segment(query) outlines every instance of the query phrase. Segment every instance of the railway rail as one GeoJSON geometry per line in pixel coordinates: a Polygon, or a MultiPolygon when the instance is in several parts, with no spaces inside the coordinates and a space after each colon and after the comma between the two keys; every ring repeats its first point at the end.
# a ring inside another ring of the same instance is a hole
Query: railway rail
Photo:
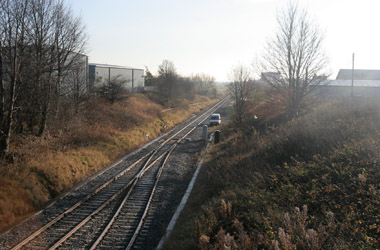
{"type": "Polygon", "coordinates": [[[10,249],[78,249],[78,247],[82,249],[132,249],[142,230],[144,223],[147,219],[149,208],[156,190],[159,179],[168,160],[175,147],[192,132],[227,100],[223,99],[201,115],[193,119],[184,127],[167,138],[156,147],[130,164],[120,172],[98,187],[92,192],[57,216],[52,219],[39,229],[10,249]]]}

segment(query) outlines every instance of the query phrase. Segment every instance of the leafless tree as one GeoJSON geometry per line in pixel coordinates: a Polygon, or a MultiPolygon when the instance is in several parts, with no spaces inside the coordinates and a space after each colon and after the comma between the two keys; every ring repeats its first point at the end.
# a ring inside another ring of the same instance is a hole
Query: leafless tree
{"type": "MultiPolygon", "coordinates": [[[[86,45],[88,38],[85,28],[80,17],[74,17],[70,8],[66,6],[62,0],[59,0],[56,5],[55,11],[54,28],[55,33],[54,36],[54,42],[56,50],[56,63],[57,79],[54,88],[54,94],[56,102],[54,112],[56,117],[59,111],[60,103],[60,98],[62,95],[78,93],[78,89],[84,89],[87,82],[82,80],[77,82],[78,77],[83,78],[83,75],[77,75],[78,72],[82,70],[82,66],[85,65],[82,54],[86,52],[86,45]],[[83,86],[76,86],[74,93],[67,93],[66,90],[61,90],[64,79],[66,75],[70,75],[68,80],[74,82],[83,86]],[[76,74],[72,75],[74,71],[76,74]]],[[[81,72],[81,74],[86,74],[86,72],[81,72]]]]}
{"type": "MultiPolygon", "coordinates": [[[[46,90],[42,101],[38,135],[42,135],[46,127],[47,117],[52,101],[52,95],[54,95],[55,107],[55,118],[59,110],[62,83],[66,73],[75,70],[78,74],[79,68],[86,62],[82,62],[83,58],[82,54],[84,50],[87,38],[81,19],[73,16],[70,8],[64,5],[63,0],[36,0],[38,9],[42,9],[44,10],[41,15],[47,23],[46,28],[46,41],[43,47],[49,48],[46,57],[50,58],[48,73],[48,79],[43,86],[42,90],[46,90]],[[53,79],[52,75],[53,71],[55,74],[53,79]]],[[[74,81],[78,84],[83,82],[74,81]]],[[[73,76],[77,81],[77,77],[73,76]]]]}
{"type": "Polygon", "coordinates": [[[151,73],[147,66],[145,66],[145,74],[144,85],[147,86],[155,86],[157,85],[156,81],[157,81],[156,77],[151,73]]]}
{"type": "Polygon", "coordinates": [[[128,92],[125,86],[129,82],[126,80],[119,75],[114,77],[113,77],[105,82],[104,84],[99,87],[97,91],[101,97],[107,100],[111,103],[121,100],[127,97],[128,92]]]}
{"type": "Polygon", "coordinates": [[[86,42],[86,36],[80,19],[73,16],[70,9],[64,6],[64,0],[1,0],[0,5],[0,83],[0,154],[7,153],[13,124],[17,124],[18,131],[23,131],[24,125],[33,133],[34,127],[38,127],[37,135],[42,135],[46,127],[51,104],[58,99],[60,86],[65,74],[78,60],[86,42]]]}
{"type": "Polygon", "coordinates": [[[197,91],[198,94],[203,95],[209,95],[214,93],[215,87],[215,77],[212,76],[204,73],[200,73],[192,76],[191,79],[196,85],[197,91]]]}
{"type": "MultiPolygon", "coordinates": [[[[73,112],[76,116],[78,113],[80,104],[88,100],[89,96],[89,89],[87,75],[86,73],[87,69],[86,64],[78,62],[77,64],[73,64],[72,67],[66,70],[63,78],[63,82],[61,84],[61,89],[58,94],[67,97],[74,108],[73,112]]],[[[56,103],[56,105],[60,105],[62,103],[56,103]]],[[[55,118],[56,116],[58,114],[55,114],[55,118]]]]}
{"type": "Polygon", "coordinates": [[[233,105],[234,111],[234,121],[238,127],[242,125],[247,113],[247,103],[249,98],[249,94],[253,86],[253,82],[251,78],[251,74],[249,69],[244,66],[240,65],[233,68],[229,76],[231,83],[227,86],[234,103],[233,105]]]}
{"type": "MultiPolygon", "coordinates": [[[[3,64],[3,44],[4,30],[3,30],[0,25],[0,127],[2,130],[3,126],[4,113],[5,95],[4,77],[3,64]]],[[[3,19],[2,10],[0,13],[0,18],[3,19]]],[[[2,7],[1,3],[0,5],[0,9],[2,7]]],[[[1,133],[0,135],[1,137],[1,133]]]]}
{"type": "Polygon", "coordinates": [[[4,0],[0,2],[1,13],[0,11],[1,46],[3,51],[1,54],[2,65],[1,76],[1,117],[0,146],[0,154],[8,153],[11,134],[11,126],[14,119],[16,96],[16,92],[19,84],[22,80],[20,75],[22,62],[24,46],[26,41],[26,31],[28,24],[27,16],[28,12],[28,0],[4,0]],[[5,67],[4,62],[6,62],[7,67],[5,67]],[[8,82],[6,87],[5,80],[8,82]]]}
{"type": "Polygon", "coordinates": [[[171,101],[174,96],[176,81],[178,76],[177,75],[175,67],[173,62],[168,60],[163,60],[163,62],[159,65],[158,70],[158,88],[160,93],[164,99],[164,104],[167,104],[171,101]]]}
{"type": "Polygon", "coordinates": [[[46,128],[47,117],[50,107],[52,97],[51,95],[53,84],[53,74],[55,69],[56,55],[57,48],[55,46],[54,42],[55,38],[54,21],[56,14],[57,5],[55,0],[33,0],[31,4],[30,12],[31,26],[29,33],[31,37],[31,58],[33,58],[33,71],[34,75],[32,83],[31,81],[33,91],[31,91],[30,101],[35,104],[35,109],[28,113],[28,115],[33,114],[33,111],[39,114],[38,128],[39,126],[38,135],[41,136],[46,128]],[[40,98],[36,98],[37,95],[40,98]]]}
{"type": "Polygon", "coordinates": [[[176,80],[174,88],[175,91],[174,92],[176,97],[179,98],[185,98],[189,100],[195,99],[194,98],[196,94],[196,86],[195,82],[190,79],[192,78],[186,77],[177,77],[176,80]]]}
{"type": "Polygon", "coordinates": [[[277,16],[278,29],[274,36],[268,42],[266,46],[266,51],[261,64],[261,71],[263,79],[271,85],[277,91],[287,104],[288,112],[292,118],[296,115],[301,107],[305,105],[306,98],[321,84],[322,80],[317,80],[319,75],[326,75],[325,68],[327,64],[327,58],[322,47],[323,37],[321,33],[314,23],[310,19],[306,10],[301,10],[297,3],[290,1],[286,9],[281,10],[277,16]],[[270,72],[272,74],[264,74],[270,72]]]}
{"type": "Polygon", "coordinates": [[[196,94],[205,95],[216,95],[216,90],[214,82],[215,78],[209,75],[202,73],[193,75],[189,77],[185,77],[177,74],[176,69],[173,62],[168,60],[164,60],[159,66],[157,76],[152,75],[150,71],[146,67],[146,71],[145,82],[146,86],[153,86],[156,91],[158,91],[161,98],[161,104],[168,105],[172,103],[181,98],[192,99],[194,98],[196,94]]]}

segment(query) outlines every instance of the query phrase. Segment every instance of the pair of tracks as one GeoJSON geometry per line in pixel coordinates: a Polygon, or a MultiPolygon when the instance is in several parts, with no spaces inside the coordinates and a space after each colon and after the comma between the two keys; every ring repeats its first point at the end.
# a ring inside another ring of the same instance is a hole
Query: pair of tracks
{"type": "Polygon", "coordinates": [[[154,149],[137,160],[115,176],[97,188],[91,193],[61,214],[54,218],[44,226],[16,245],[11,249],[108,249],[132,249],[141,232],[144,223],[147,219],[148,211],[159,180],[166,163],[171,153],[177,145],[209,117],[209,115],[226,102],[226,98],[216,104],[210,109],[162,142],[154,149]],[[174,140],[175,136],[180,138],[174,140]]]}

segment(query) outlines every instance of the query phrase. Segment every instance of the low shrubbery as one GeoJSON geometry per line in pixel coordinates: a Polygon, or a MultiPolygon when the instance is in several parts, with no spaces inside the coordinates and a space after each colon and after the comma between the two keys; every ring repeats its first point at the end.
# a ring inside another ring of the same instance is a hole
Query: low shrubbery
{"type": "Polygon", "coordinates": [[[380,245],[380,188],[378,180],[380,179],[380,117],[379,106],[352,106],[348,102],[320,104],[317,109],[289,122],[277,124],[268,120],[255,124],[257,128],[244,131],[234,131],[230,128],[224,128],[223,132],[225,139],[212,153],[201,177],[203,191],[197,199],[202,205],[202,211],[195,214],[189,219],[194,221],[191,238],[195,239],[186,248],[216,249],[378,249],[380,245]]]}
{"type": "Polygon", "coordinates": [[[11,158],[2,160],[0,170],[0,231],[4,230],[17,220],[34,211],[51,199],[56,197],[76,184],[95,173],[114,161],[119,157],[133,150],[179,123],[184,121],[196,112],[216,101],[205,97],[196,97],[193,101],[185,100],[179,106],[184,107],[174,109],[169,112],[160,113],[164,107],[154,102],[145,95],[134,95],[123,101],[112,104],[96,97],[83,105],[76,116],[72,116],[60,124],[51,125],[49,131],[42,137],[37,137],[33,135],[23,134],[14,137],[11,146],[11,158]],[[190,102],[199,104],[189,106],[190,102]]]}

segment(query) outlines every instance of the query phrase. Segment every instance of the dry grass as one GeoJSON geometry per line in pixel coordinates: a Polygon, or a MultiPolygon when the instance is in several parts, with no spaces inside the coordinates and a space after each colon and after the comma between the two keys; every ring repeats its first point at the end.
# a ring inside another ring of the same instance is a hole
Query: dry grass
{"type": "Polygon", "coordinates": [[[5,204],[0,207],[0,225],[9,225],[14,222],[19,218],[29,213],[34,209],[28,194],[20,185],[17,181],[12,180],[5,178],[0,178],[0,199],[2,204],[5,204]]]}
{"type": "Polygon", "coordinates": [[[175,249],[179,247],[186,249],[219,249],[223,246],[232,249],[378,249],[380,236],[380,217],[378,210],[380,203],[380,187],[378,183],[380,176],[380,131],[379,124],[380,120],[379,103],[374,106],[351,106],[344,102],[322,104],[311,112],[290,122],[279,124],[244,133],[227,128],[222,131],[225,139],[209,156],[194,191],[198,193],[191,198],[189,209],[181,225],[176,228],[168,249],[175,249]],[[178,239],[186,238],[186,245],[178,239]]]}
{"type": "Polygon", "coordinates": [[[12,142],[13,162],[3,162],[0,171],[0,231],[4,231],[17,220],[41,207],[48,201],[105,167],[123,155],[133,150],[189,118],[193,113],[198,112],[203,108],[210,105],[216,101],[201,97],[196,98],[197,105],[189,106],[190,101],[185,101],[180,105],[183,109],[175,109],[169,112],[161,113],[164,108],[143,95],[136,95],[123,102],[116,103],[112,105],[100,99],[93,99],[82,109],[79,115],[73,119],[67,121],[65,125],[56,130],[52,129],[42,138],[26,135],[16,137],[12,142]]]}

